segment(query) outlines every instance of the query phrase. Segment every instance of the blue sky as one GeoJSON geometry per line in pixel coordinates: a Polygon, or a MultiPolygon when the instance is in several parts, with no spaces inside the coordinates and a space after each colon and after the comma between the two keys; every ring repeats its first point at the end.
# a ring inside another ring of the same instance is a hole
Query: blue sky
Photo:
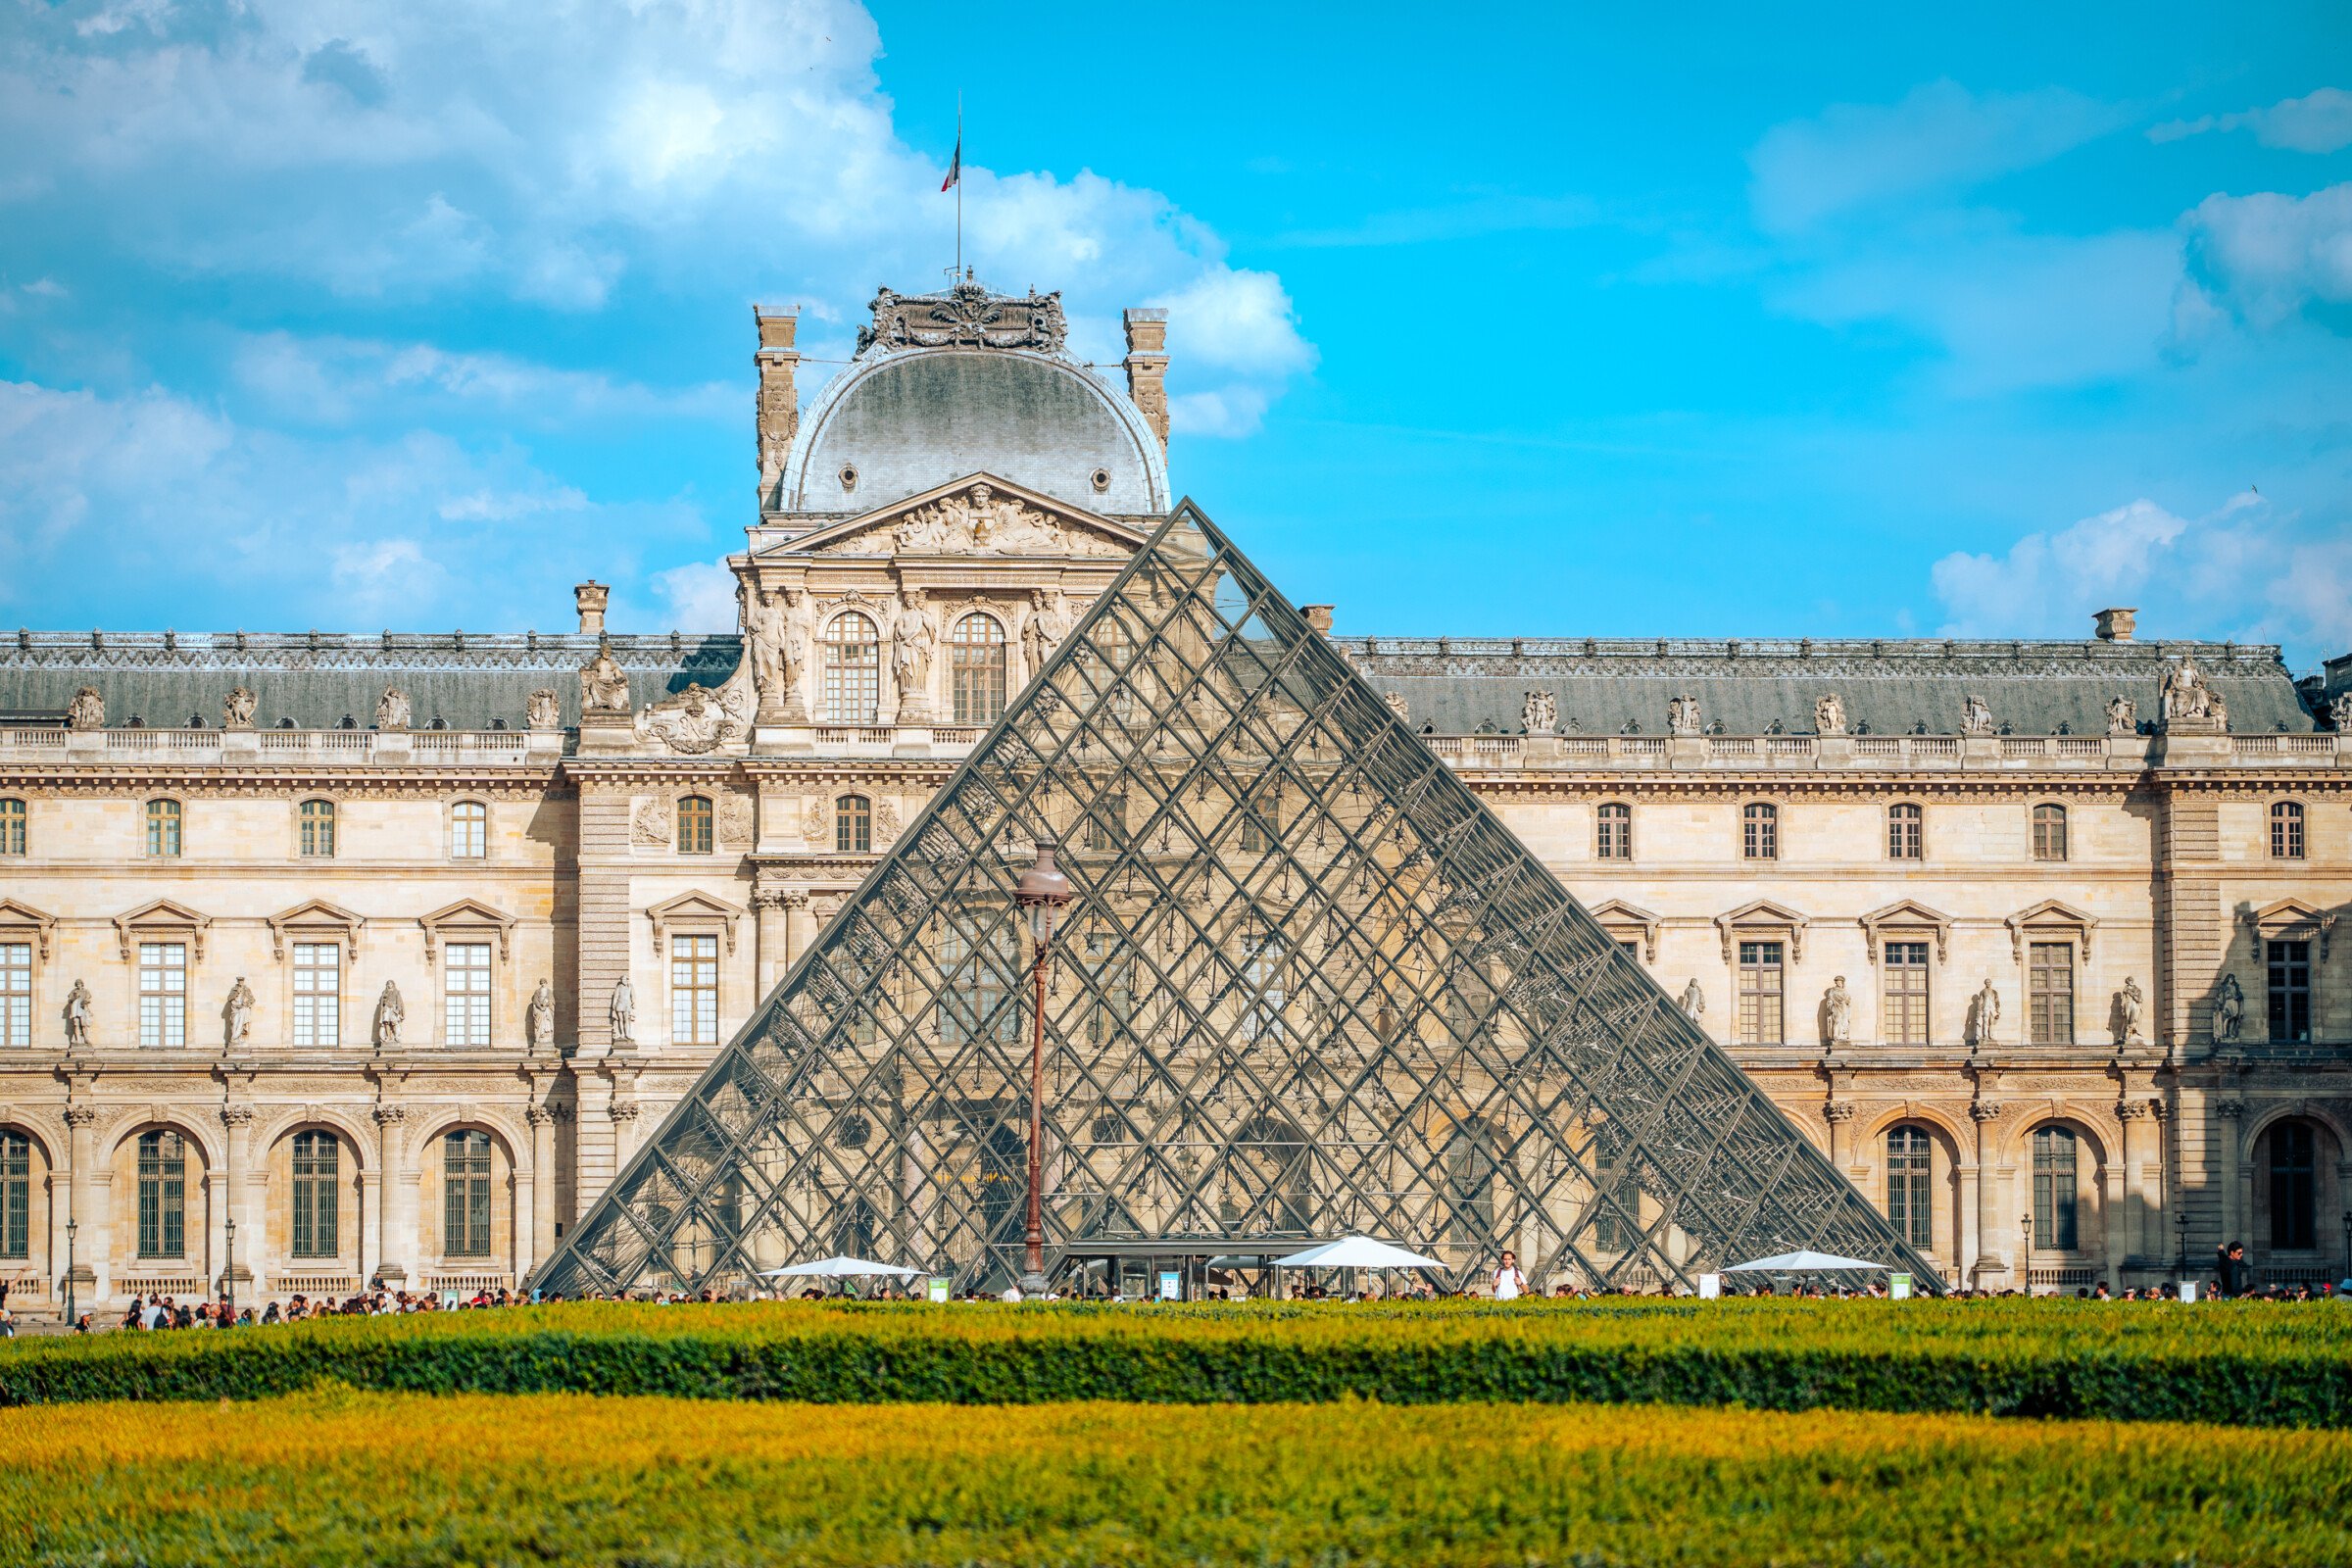
{"type": "Polygon", "coordinates": [[[953,199],[937,194],[961,89],[967,112],[967,247],[989,281],[1065,290],[1081,351],[1113,358],[1121,306],[1170,308],[1176,476],[1298,599],[1337,601],[1342,631],[1405,634],[2082,635],[2100,605],[2138,604],[2143,634],[2282,642],[2298,669],[2352,648],[2352,13],[2339,4],[1806,9],[1803,22],[1754,8],[1499,8],[1437,19],[1425,8],[707,4],[558,5],[0,0],[0,625],[559,629],[578,577],[612,580],[619,628],[710,627],[732,617],[720,559],[753,514],[749,302],[801,303],[810,352],[841,357],[874,284],[931,286],[952,248],[953,199]]]}

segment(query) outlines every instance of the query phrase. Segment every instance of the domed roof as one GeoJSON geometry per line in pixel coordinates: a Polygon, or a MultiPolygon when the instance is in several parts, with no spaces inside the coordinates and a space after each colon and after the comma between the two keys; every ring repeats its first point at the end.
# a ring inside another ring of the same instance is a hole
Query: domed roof
{"type": "Polygon", "coordinates": [[[1110,515],[1163,514],[1172,504],[1159,440],[1132,401],[1060,353],[1062,332],[1058,301],[1052,296],[1005,300],[966,284],[950,294],[909,299],[886,293],[876,302],[876,326],[862,334],[859,354],[809,409],[782,476],[779,507],[791,513],[863,513],[983,470],[1087,511],[1110,515]]]}

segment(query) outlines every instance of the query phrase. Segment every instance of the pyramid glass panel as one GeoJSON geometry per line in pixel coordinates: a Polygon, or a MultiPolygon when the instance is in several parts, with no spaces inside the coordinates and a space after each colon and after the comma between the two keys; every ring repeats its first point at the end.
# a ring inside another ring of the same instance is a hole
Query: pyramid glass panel
{"type": "Polygon", "coordinates": [[[1044,1228],[1049,1270],[1158,1255],[1273,1257],[1342,1234],[1368,1233],[1442,1259],[1456,1282],[1477,1277],[1511,1247],[1533,1279],[1658,1289],[1734,1261],[1807,1248],[1894,1264],[1935,1289],[1936,1272],[1189,502],[1156,533],[547,1263],[534,1283],[560,1293],[735,1287],[787,1262],[849,1251],[995,1289],[1022,1272],[1036,946],[1013,886],[1049,840],[1075,892],[1048,946],[1042,1102],[1044,1228]]]}

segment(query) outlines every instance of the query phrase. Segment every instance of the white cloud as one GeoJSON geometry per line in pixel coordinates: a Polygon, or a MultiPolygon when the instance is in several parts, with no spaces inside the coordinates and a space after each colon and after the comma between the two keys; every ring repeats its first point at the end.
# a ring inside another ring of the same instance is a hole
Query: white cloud
{"type": "Polygon", "coordinates": [[[340,424],[364,415],[422,419],[464,409],[492,411],[502,423],[566,426],[592,420],[671,418],[724,422],[746,416],[746,390],[719,381],[665,389],[617,380],[604,373],[548,367],[495,353],[460,353],[425,344],[399,344],[335,336],[303,337],[277,331],[248,335],[237,341],[229,362],[234,381],[275,416],[310,423],[340,424]]]}
{"type": "Polygon", "coordinates": [[[2310,301],[2352,302],[2352,183],[2343,183],[2299,198],[2278,193],[2209,196],[2183,220],[2197,275],[2217,300],[2253,324],[2269,327],[2294,316],[2310,301]]]}
{"type": "Polygon", "coordinates": [[[697,563],[670,567],[652,574],[650,581],[658,608],[647,625],[706,632],[722,632],[736,629],[739,617],[736,600],[737,580],[729,569],[718,564],[697,563]]]}
{"type": "Polygon", "coordinates": [[[2268,108],[2161,123],[2148,130],[2149,140],[2167,142],[2218,130],[2252,129],[2262,145],[2318,154],[2331,153],[2352,145],[2352,92],[2327,86],[2303,97],[2284,100],[2268,108]]]}
{"type": "Polygon", "coordinates": [[[1772,231],[1797,231],[1843,213],[1925,193],[1946,191],[2037,165],[2114,128],[2124,120],[2121,111],[2062,88],[1977,95],[1948,79],[1922,84],[1893,105],[1835,104],[1815,117],[1772,127],[1749,153],[1751,202],[1760,222],[1772,231]]]}

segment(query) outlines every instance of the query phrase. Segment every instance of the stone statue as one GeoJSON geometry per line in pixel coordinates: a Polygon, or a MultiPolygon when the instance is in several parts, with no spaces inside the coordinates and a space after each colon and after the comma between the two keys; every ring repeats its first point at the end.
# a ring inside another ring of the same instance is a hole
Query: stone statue
{"type": "Polygon", "coordinates": [[[899,610],[891,624],[891,659],[902,710],[927,711],[930,673],[939,634],[926,608],[924,591],[917,586],[904,590],[899,610]]]}
{"type": "Polygon", "coordinates": [[[559,696],[554,689],[538,688],[530,693],[526,703],[526,724],[531,731],[552,731],[561,727],[562,719],[559,696]]]}
{"type": "Polygon", "coordinates": [[[1825,1043],[1833,1046],[1850,1044],[1853,1006],[1851,996],[1847,989],[1844,976],[1838,975],[1824,997],[1825,1043]]]}
{"type": "Polygon", "coordinates": [[[1668,719],[1671,733],[1680,736],[1695,736],[1703,732],[1700,704],[1697,698],[1682,694],[1670,700],[1668,719]]]}
{"type": "Polygon", "coordinates": [[[600,643],[596,656],[580,671],[583,710],[590,712],[628,712],[631,709],[628,677],[611,655],[609,644],[600,643]]]}
{"type": "Polygon", "coordinates": [[[783,651],[786,612],[777,596],[759,592],[747,578],[738,582],[737,602],[745,648],[760,709],[769,710],[780,708],[784,693],[783,651]]]}
{"type": "Polygon", "coordinates": [[[530,1049],[535,1052],[547,1050],[552,1046],[555,1028],[555,1004],[551,982],[544,977],[526,1007],[526,1038],[530,1049]]]}
{"type": "Polygon", "coordinates": [[[1401,692],[1392,690],[1384,694],[1384,703],[1399,720],[1409,720],[1410,715],[1408,700],[1401,692]]]}
{"type": "Polygon", "coordinates": [[[1531,735],[1548,735],[1554,732],[1557,722],[1557,710],[1556,698],[1548,690],[1527,691],[1523,702],[1522,718],[1524,730],[1531,735]]]}
{"type": "Polygon", "coordinates": [[[2119,1048],[2145,1042],[2140,1026],[2144,1010],[2144,997],[2134,977],[2128,977],[2116,999],[2113,1017],[2114,1044],[2119,1048]]]}
{"type": "Polygon", "coordinates": [[[624,974],[616,983],[610,1003],[609,1013],[612,1043],[615,1045],[632,1044],[635,1007],[631,978],[624,974]]]}
{"type": "Polygon", "coordinates": [[[74,983],[65,1004],[63,1011],[69,1049],[86,1048],[90,1043],[92,998],[85,985],[78,977],[74,983]]]}
{"type": "Polygon", "coordinates": [[[2107,733],[2112,736],[2129,736],[2136,733],[2135,702],[2120,694],[2110,699],[2106,707],[2107,724],[2107,733]]]}
{"type": "Polygon", "coordinates": [[[103,729],[105,725],[105,707],[103,699],[94,687],[82,686],[74,694],[67,710],[68,727],[77,733],[103,729]]]}
{"type": "Polygon", "coordinates": [[[2352,733],[2352,689],[2337,694],[2328,705],[2327,712],[2330,727],[2338,733],[2352,733]]]}
{"type": "Polygon", "coordinates": [[[806,593],[798,588],[785,589],[779,665],[782,703],[788,712],[805,711],[800,696],[804,675],[809,666],[813,633],[806,593]]]}
{"type": "Polygon", "coordinates": [[[2202,726],[2227,726],[2227,710],[2223,700],[2205,680],[2191,657],[2184,656],[2166,674],[2162,689],[2162,717],[2168,725],[2180,721],[2202,726]]]}
{"type": "Polygon", "coordinates": [[[373,1017],[373,1042],[380,1049],[400,1046],[401,1028],[405,1022],[405,1008],[396,984],[388,981],[379,997],[373,1017]]]}
{"type": "Polygon", "coordinates": [[[1836,692],[1818,698],[1814,710],[1816,733],[1823,736],[1840,736],[1846,733],[1846,715],[1841,698],[1836,692]]]}
{"type": "Polygon", "coordinates": [[[232,1049],[249,1043],[256,1000],[243,975],[235,980],[224,1006],[225,1048],[232,1049]]]}
{"type": "Polygon", "coordinates": [[[1997,731],[1993,714],[1985,699],[1976,694],[1969,694],[1964,700],[1961,729],[1963,734],[1971,736],[1989,736],[1997,731]]]}
{"type": "Polygon", "coordinates": [[[1030,675],[1033,679],[1075,624],[1059,590],[1033,589],[1031,593],[1032,609],[1022,627],[1021,638],[1030,675]]]}
{"type": "Polygon", "coordinates": [[[1988,976],[1980,991],[1972,998],[1968,1007],[1966,1022],[1967,1043],[1974,1047],[1984,1047],[1996,1044],[1997,1026],[2001,1013],[2000,998],[1988,976]]]}
{"type": "Polygon", "coordinates": [[[2244,994],[2235,974],[2227,974],[2223,979],[2214,1008],[2213,1034],[2216,1043],[2232,1043],[2238,1041],[2246,1005],[2244,994]]]}
{"type": "Polygon", "coordinates": [[[395,686],[387,685],[379,699],[375,711],[375,727],[382,732],[400,732],[410,729],[413,715],[411,701],[407,694],[395,686]]]}
{"type": "Polygon", "coordinates": [[[228,694],[223,703],[223,729],[248,729],[252,727],[257,708],[256,694],[245,686],[239,685],[228,694]]]}
{"type": "Polygon", "coordinates": [[[1705,1001],[1699,982],[1692,976],[1678,1000],[1678,1004],[1682,1011],[1694,1022],[1703,1021],[1705,1010],[1705,1001]]]}

